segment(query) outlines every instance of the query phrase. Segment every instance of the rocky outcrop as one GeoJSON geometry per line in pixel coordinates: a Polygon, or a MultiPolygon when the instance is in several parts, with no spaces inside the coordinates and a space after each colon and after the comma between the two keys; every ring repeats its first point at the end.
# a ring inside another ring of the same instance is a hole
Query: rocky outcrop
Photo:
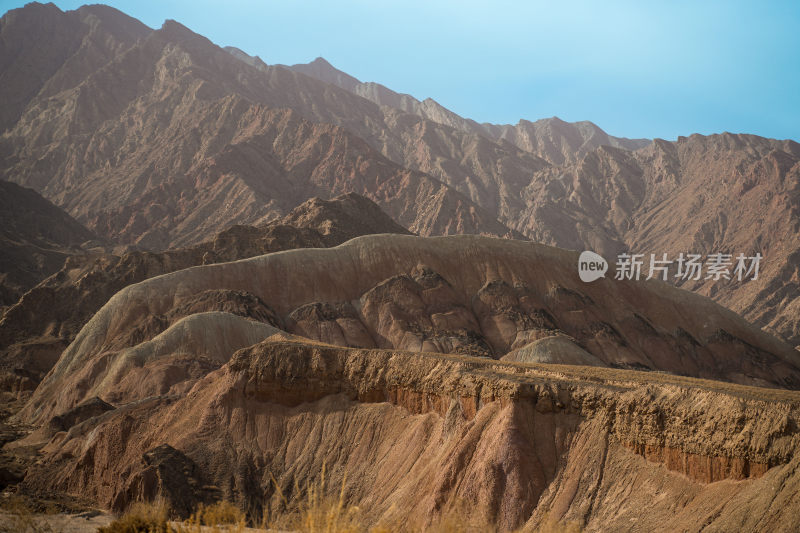
{"type": "MultiPolygon", "coordinates": [[[[800,360],[796,351],[707,299],[658,282],[602,280],[586,285],[576,276],[577,254],[527,242],[466,236],[427,238],[393,235],[359,237],[335,248],[285,251],[236,262],[200,266],[147,280],[120,291],[89,321],[33,395],[23,414],[33,421],[58,414],[99,393],[96,388],[108,382],[110,371],[126,351],[136,350],[178,318],[193,310],[242,310],[247,317],[262,320],[301,336],[339,345],[481,355],[496,358],[534,342],[528,351],[535,352],[538,341],[562,334],[603,365],[654,370],[748,384],[797,388],[800,381],[800,360]],[[239,301],[219,308],[218,295],[239,301]]],[[[575,350],[563,352],[565,362],[574,362],[575,350]]],[[[114,401],[123,403],[135,399],[122,393],[114,401]]]]}
{"type": "Polygon", "coordinates": [[[508,353],[501,358],[503,361],[527,363],[555,363],[594,366],[605,366],[603,362],[599,359],[580,347],[575,340],[562,335],[544,337],[508,353]]]}
{"type": "Polygon", "coordinates": [[[55,416],[49,420],[45,427],[45,432],[50,436],[60,431],[64,431],[77,424],[106,412],[114,409],[114,407],[96,396],[80,404],[74,408],[60,415],[55,416]]]}
{"type": "MultiPolygon", "coordinates": [[[[126,286],[151,277],[197,265],[236,260],[293,248],[334,246],[354,237],[368,233],[409,233],[367,199],[351,193],[331,200],[312,199],[295,208],[284,218],[259,227],[235,226],[196,246],[162,252],[133,251],[120,255],[98,253],[71,256],[57,273],[40,283],[0,317],[0,364],[20,379],[26,380],[26,388],[40,380],[54,364],[60,354],[92,315],[118,291],[126,286]]],[[[118,346],[132,346],[159,333],[179,318],[203,311],[224,311],[280,325],[259,300],[248,293],[235,293],[222,289],[195,295],[182,303],[182,307],[161,315],[149,316],[130,329],[127,337],[118,339],[118,346]]]]}
{"type": "Polygon", "coordinates": [[[797,227],[797,143],[730,134],[649,141],[615,138],[589,122],[567,123],[555,118],[509,125],[478,124],[458,116],[430,100],[419,101],[376,84],[363,84],[319,59],[306,66],[269,66],[241,51],[226,52],[171,20],[154,32],[113,9],[93,6],[64,14],[53,6],[34,5],[5,15],[0,64],[5,93],[0,166],[1,176],[31,186],[102,236],[153,248],[197,243],[233,224],[253,224],[281,216],[308,197],[357,192],[373,199],[400,223],[421,235],[472,233],[521,236],[568,249],[591,249],[610,257],[625,249],[648,254],[699,252],[762,253],[766,260],[759,281],[743,284],[698,284],[690,286],[797,345],[796,255],[800,245],[787,228],[797,227]],[[48,35],[48,46],[38,47],[23,35],[48,35]]]}
{"type": "Polygon", "coordinates": [[[467,503],[470,513],[495,521],[502,530],[540,523],[547,515],[579,522],[589,530],[630,529],[631,505],[643,504],[634,513],[643,521],[632,529],[665,531],[690,527],[687,511],[673,512],[677,501],[691,510],[695,523],[726,529],[736,520],[733,513],[719,513],[702,507],[722,490],[745,507],[749,521],[768,524],[772,530],[789,531],[793,526],[791,505],[773,508],[748,495],[765,490],[773,501],[795,497],[800,397],[797,392],[774,391],[666,375],[599,368],[508,363],[477,357],[341,348],[293,341],[269,340],[236,353],[228,363],[199,382],[183,398],[167,397],[138,402],[55,435],[45,447],[46,459],[31,469],[24,483],[30,489],[47,486],[73,493],[90,494],[106,507],[121,508],[134,494],[171,496],[155,482],[146,485],[149,449],[178,449],[191,471],[204,472],[204,481],[255,515],[281,505],[273,480],[287,492],[319,478],[324,465],[329,486],[344,491],[348,502],[368,510],[371,522],[416,516],[422,525],[458,500],[467,503]],[[631,491],[629,482],[644,475],[648,484],[631,491]],[[611,499],[608,490],[623,491],[611,499]]]}
{"type": "MultiPolygon", "coordinates": [[[[496,235],[514,234],[486,210],[438,178],[393,162],[342,124],[294,109],[284,99],[295,97],[317,108],[305,92],[324,93],[326,85],[302,75],[311,85],[295,92],[292,80],[281,81],[282,74],[257,70],[172,20],[130,43],[103,50],[105,61],[97,65],[83,56],[95,52],[81,47],[43,51],[48,61],[83,64],[72,77],[62,79],[59,92],[31,93],[20,105],[20,115],[4,129],[0,154],[0,173],[18,183],[34,187],[103,238],[153,249],[195,244],[234,224],[256,224],[285,215],[293,207],[311,197],[332,197],[353,191],[371,198],[400,223],[420,234],[481,233],[496,235]]],[[[73,20],[75,15],[48,8],[50,18],[74,21],[84,32],[84,26],[99,26],[98,33],[119,30],[105,17],[73,20]]],[[[353,106],[368,104],[369,127],[377,132],[385,120],[375,105],[338,89],[353,106]]],[[[10,11],[1,28],[5,34],[14,35],[31,9],[10,11]]],[[[7,72],[15,72],[25,55],[14,55],[7,44],[1,50],[7,72]]]]}

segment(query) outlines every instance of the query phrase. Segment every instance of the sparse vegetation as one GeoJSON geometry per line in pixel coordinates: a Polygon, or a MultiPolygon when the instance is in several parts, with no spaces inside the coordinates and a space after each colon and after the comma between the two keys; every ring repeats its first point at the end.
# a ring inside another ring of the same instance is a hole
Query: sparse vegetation
{"type": "MultiPolygon", "coordinates": [[[[366,525],[369,521],[360,508],[346,503],[343,483],[337,494],[325,496],[324,476],[319,481],[310,485],[296,505],[291,506],[278,487],[278,495],[284,504],[284,510],[262,521],[260,528],[247,528],[245,513],[229,501],[221,501],[211,505],[200,504],[190,518],[184,521],[170,521],[169,505],[161,501],[136,503],[119,518],[107,526],[98,528],[98,533],[243,533],[247,532],[350,533],[497,533],[497,527],[487,521],[476,518],[466,503],[458,502],[451,505],[433,523],[426,526],[411,520],[399,519],[391,523],[383,522],[372,526],[366,525]]],[[[0,512],[0,533],[57,533],[51,525],[28,506],[22,498],[12,498],[5,501],[0,512]]],[[[575,522],[562,522],[546,517],[542,525],[529,533],[580,533],[583,529],[575,522]]]]}
{"type": "Polygon", "coordinates": [[[200,504],[196,512],[186,521],[176,525],[174,531],[178,533],[242,533],[246,525],[245,513],[233,504],[227,501],[221,501],[211,505],[206,505],[200,504]]]}
{"type": "Polygon", "coordinates": [[[4,501],[0,510],[0,532],[5,533],[56,533],[46,521],[36,517],[33,511],[22,497],[16,496],[12,496],[4,501]]]}
{"type": "Polygon", "coordinates": [[[477,516],[471,510],[469,505],[465,502],[461,500],[456,500],[448,506],[444,512],[428,527],[424,529],[425,533],[497,533],[497,527],[488,521],[477,516]]]}
{"type": "Polygon", "coordinates": [[[190,518],[181,522],[170,521],[169,507],[163,502],[157,501],[148,503],[142,502],[136,503],[122,516],[107,526],[98,529],[98,533],[243,533],[246,524],[244,513],[230,502],[221,501],[211,505],[200,504],[190,518]]]}
{"type": "MultiPolygon", "coordinates": [[[[291,502],[285,496],[285,491],[273,476],[272,480],[281,505],[262,520],[261,529],[272,531],[289,531],[301,533],[494,533],[499,530],[494,524],[474,514],[474,507],[463,501],[457,500],[449,505],[441,515],[430,524],[424,524],[410,516],[390,522],[382,521],[375,525],[368,525],[370,520],[367,514],[361,508],[347,504],[345,487],[346,475],[334,495],[326,487],[326,469],[324,465],[319,480],[302,490],[296,483],[291,494],[301,495],[291,502]]],[[[575,522],[560,522],[547,516],[542,526],[530,533],[580,533],[583,529],[575,522]]]]}
{"type": "MultiPolygon", "coordinates": [[[[397,519],[392,522],[383,521],[375,525],[368,525],[371,520],[359,507],[347,504],[345,476],[335,493],[327,489],[326,469],[324,465],[320,477],[302,490],[296,483],[291,493],[297,496],[290,501],[274,476],[272,480],[281,506],[264,516],[258,528],[247,528],[245,513],[230,501],[220,501],[211,505],[200,504],[190,518],[184,521],[169,521],[169,507],[164,502],[136,503],[121,517],[107,526],[98,529],[98,533],[239,533],[263,531],[267,532],[318,533],[495,533],[499,530],[494,524],[475,515],[474,506],[460,500],[454,500],[431,524],[424,524],[410,517],[397,519]]],[[[534,530],[521,529],[517,532],[542,533],[579,533],[583,530],[576,522],[562,522],[546,515],[543,524],[534,530]]],[[[51,530],[33,529],[31,533],[47,533],[51,530]]]]}
{"type": "Polygon", "coordinates": [[[281,507],[277,510],[274,509],[265,514],[262,524],[263,528],[279,529],[309,533],[358,533],[370,531],[363,525],[364,519],[360,508],[346,504],[345,493],[346,475],[343,480],[336,496],[330,496],[326,486],[326,467],[324,464],[318,481],[311,483],[302,490],[296,483],[293,493],[300,495],[292,503],[285,497],[284,492],[275,478],[272,478],[281,507]]]}
{"type": "Polygon", "coordinates": [[[135,503],[124,515],[107,526],[98,529],[98,533],[176,533],[169,524],[169,507],[163,502],[157,501],[148,503],[142,502],[135,503]]]}

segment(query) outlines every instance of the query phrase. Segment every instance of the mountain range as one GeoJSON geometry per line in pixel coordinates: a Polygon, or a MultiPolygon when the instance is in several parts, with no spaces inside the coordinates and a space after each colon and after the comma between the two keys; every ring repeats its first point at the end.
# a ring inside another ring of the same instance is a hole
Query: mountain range
{"type": "Polygon", "coordinates": [[[506,530],[541,527],[551,516],[591,530],[791,530],[800,492],[800,228],[800,143],[745,134],[689,135],[672,140],[613,137],[591,122],[568,123],[555,117],[512,124],[477,123],[438,104],[356,79],[319,57],[308,64],[272,65],[235,47],[222,47],[171,19],[155,30],[111,7],[95,4],[64,12],[52,4],[31,3],[0,18],[0,252],[0,392],[10,406],[0,419],[0,482],[40,498],[53,491],[119,512],[136,500],[163,497],[184,518],[198,502],[233,501],[253,520],[283,507],[278,490],[313,482],[327,467],[351,504],[368,510],[371,525],[413,514],[429,526],[457,501],[469,502],[472,515],[506,530]],[[682,279],[672,266],[666,281],[614,279],[614,266],[621,254],[642,254],[645,277],[650,257],[724,254],[762,257],[755,279],[682,279]],[[611,263],[607,278],[584,284],[577,276],[578,252],[591,249],[611,263]]]}
{"type": "Polygon", "coordinates": [[[674,141],[616,139],[589,122],[570,124],[554,118],[508,126],[483,124],[461,118],[431,100],[419,101],[373,83],[362,83],[318,59],[307,65],[271,66],[236,49],[222,49],[172,20],[156,31],[111,8],[91,5],[66,13],[51,5],[32,4],[3,17],[0,98],[7,103],[0,118],[0,172],[5,179],[37,190],[101,238],[154,250],[196,243],[232,224],[257,224],[278,218],[306,199],[355,192],[374,200],[401,225],[420,235],[467,233],[525,238],[569,249],[592,249],[612,260],[622,250],[675,256],[680,252],[749,254],[758,250],[764,258],[759,279],[750,283],[696,284],[689,287],[711,297],[796,345],[799,341],[797,264],[800,204],[800,144],[745,135],[694,135],[674,141]],[[47,32],[45,46],[24,46],[30,36],[47,32]]]}

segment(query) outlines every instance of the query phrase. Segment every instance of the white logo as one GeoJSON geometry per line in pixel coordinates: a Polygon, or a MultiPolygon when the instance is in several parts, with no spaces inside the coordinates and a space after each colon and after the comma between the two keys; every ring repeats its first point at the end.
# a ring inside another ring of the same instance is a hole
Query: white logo
{"type": "Polygon", "coordinates": [[[584,282],[591,282],[603,277],[608,269],[608,263],[603,257],[591,251],[585,251],[580,254],[578,263],[580,279],[584,282]]]}
{"type": "MultiPolygon", "coordinates": [[[[716,281],[727,280],[747,281],[748,276],[751,280],[758,280],[760,262],[763,257],[759,251],[751,257],[741,253],[735,256],[729,253],[714,253],[708,254],[704,262],[702,254],[686,253],[681,252],[676,259],[669,259],[667,253],[663,253],[660,259],[654,254],[650,253],[649,268],[645,259],[645,254],[633,254],[625,253],[619,254],[617,259],[615,280],[639,280],[645,271],[648,280],[655,278],[667,281],[671,272],[671,266],[676,271],[673,277],[685,281],[711,280],[716,281]],[[704,265],[706,269],[706,275],[702,276],[704,265]]],[[[583,263],[581,263],[581,279],[583,279],[583,263]]],[[[581,254],[580,262],[584,260],[585,255],[581,254]]]]}

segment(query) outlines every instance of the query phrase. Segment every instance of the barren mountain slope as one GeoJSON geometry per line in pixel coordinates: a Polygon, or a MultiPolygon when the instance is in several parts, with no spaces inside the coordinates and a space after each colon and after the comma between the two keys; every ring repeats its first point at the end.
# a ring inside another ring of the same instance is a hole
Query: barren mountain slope
{"type": "MultiPolygon", "coordinates": [[[[617,251],[765,254],[759,281],[688,284],[798,344],[800,308],[800,144],[742,135],[694,136],[673,142],[615,139],[590,123],[569,124],[553,119],[501,127],[464,120],[431,100],[421,102],[376,84],[363,84],[319,60],[301,67],[268,66],[238,50],[225,51],[173,21],[154,31],[112,9],[94,5],[70,13],[35,4],[0,18],[0,115],[0,177],[28,184],[106,237],[172,251],[77,257],[35,288],[0,318],[3,365],[18,372],[0,374],[0,386],[31,395],[17,422],[38,428],[2,451],[26,457],[20,488],[34,494],[62,492],[120,511],[136,500],[163,497],[184,516],[199,502],[232,499],[254,518],[284,505],[275,484],[291,499],[325,472],[330,491],[362,510],[368,522],[390,524],[413,517],[425,525],[452,505],[507,530],[534,529],[550,519],[576,522],[588,531],[795,531],[800,500],[800,355],[794,348],[706,298],[656,281],[578,280],[576,253],[522,241],[473,236],[360,235],[367,233],[409,233],[373,204],[419,234],[478,233],[531,238],[563,247],[601,251],[612,263],[617,251]]],[[[29,239],[50,238],[44,228],[29,239]]]]}
{"type": "Polygon", "coordinates": [[[379,83],[369,82],[364,83],[335,68],[323,58],[319,57],[307,64],[297,64],[287,67],[292,70],[337,86],[382,106],[392,107],[465,132],[486,135],[485,131],[479,124],[472,120],[463,118],[445,108],[429,97],[422,102],[410,95],[397,93],[379,83]]]}
{"type": "MultiPolygon", "coordinates": [[[[280,335],[236,352],[225,365],[201,378],[202,366],[191,371],[195,386],[168,382],[178,368],[188,369],[186,356],[163,360],[177,328],[195,339],[212,325],[228,328],[229,334],[218,338],[245,339],[246,332],[269,336],[268,326],[243,319],[217,317],[205,324],[206,313],[189,317],[201,323],[194,326],[182,321],[158,338],[158,351],[149,342],[139,345],[113,364],[118,383],[114,391],[135,392],[144,399],[116,407],[93,400],[57,417],[17,446],[45,442],[39,462],[28,470],[23,485],[27,491],[58,490],[91,498],[104,507],[121,510],[136,499],[166,498],[177,512],[186,515],[195,503],[223,498],[238,502],[256,521],[263,512],[283,506],[275,482],[289,499],[305,497],[293,489],[319,480],[324,469],[329,493],[343,492],[347,503],[363,510],[369,523],[425,523],[460,501],[467,515],[497,523],[501,531],[542,524],[547,518],[577,522],[588,531],[763,530],[792,532],[800,490],[798,471],[800,396],[795,392],[760,389],[653,373],[569,366],[508,363],[482,358],[384,350],[347,349],[282,339],[280,335]]],[[[187,360],[211,362],[232,345],[194,352],[187,360]]]]}
{"type": "Polygon", "coordinates": [[[459,117],[430,99],[420,102],[407,95],[400,95],[378,84],[364,84],[331,66],[321,58],[307,65],[271,66],[238,50],[229,50],[231,54],[266,74],[270,81],[270,91],[265,96],[272,105],[291,107],[310,119],[337,124],[357,134],[389,159],[409,168],[425,172],[443,181],[504,220],[513,220],[521,207],[518,194],[534,172],[548,166],[546,160],[505,141],[497,142],[475,122],[459,117]]]}
{"type": "Polygon", "coordinates": [[[588,121],[569,123],[555,117],[534,121],[521,120],[515,125],[505,125],[483,124],[484,129],[493,140],[500,141],[507,141],[522,149],[536,154],[555,165],[561,165],[579,160],[586,154],[602,146],[608,146],[630,150],[635,150],[649,145],[652,141],[648,139],[630,139],[611,136],[596,125],[588,121]]]}
{"type": "MultiPolygon", "coordinates": [[[[47,373],[63,350],[94,313],[102,307],[116,292],[129,285],[151,277],[197,265],[236,260],[293,248],[335,246],[357,236],[373,233],[408,233],[370,200],[351,193],[328,201],[314,198],[295,208],[285,217],[261,227],[235,226],[196,246],[162,252],[133,251],[120,256],[99,253],[73,256],[57,273],[40,283],[0,317],[0,363],[4,369],[11,371],[31,387],[47,373]]],[[[222,291],[202,302],[203,310],[245,310],[236,314],[251,315],[249,310],[257,300],[245,295],[222,291]]]]}
{"type": "Polygon", "coordinates": [[[0,101],[4,102],[0,109],[0,132],[13,126],[33,100],[48,97],[78,85],[89,75],[151,31],[147,26],[115,9],[101,5],[84,6],[74,11],[62,12],[52,3],[44,5],[34,2],[21,9],[11,10],[0,19],[0,101]]]}
{"type": "Polygon", "coordinates": [[[69,255],[83,252],[80,245],[95,238],[93,234],[64,212],[43,198],[34,191],[0,179],[0,310],[16,302],[24,292],[61,268],[69,255]]]}
{"type": "MultiPolygon", "coordinates": [[[[421,103],[409,96],[397,94],[377,84],[365,84],[337,70],[320,58],[306,65],[295,65],[290,68],[339,86],[381,104],[403,110],[461,130],[497,140],[506,140],[557,165],[536,171],[528,180],[511,179],[503,183],[507,195],[516,198],[494,211],[500,220],[532,239],[571,249],[592,249],[611,257],[624,250],[648,253],[708,252],[761,253],[766,258],[765,271],[758,283],[723,286],[701,283],[691,287],[713,298],[799,346],[800,290],[798,286],[798,243],[791,239],[800,223],[800,191],[797,186],[797,143],[740,135],[693,136],[673,142],[617,139],[588,122],[571,124],[558,120],[522,121],[516,126],[479,125],[434,107],[428,100],[421,103]]],[[[481,195],[471,188],[460,189],[481,203],[481,195]]]]}
{"type": "Polygon", "coordinates": [[[330,124],[310,124],[293,111],[268,108],[271,79],[176,23],[169,22],[85,77],[78,85],[49,96],[38,95],[29,102],[19,121],[3,135],[0,145],[2,173],[17,182],[32,185],[103,236],[152,248],[197,242],[233,223],[255,222],[285,214],[292,206],[312,196],[330,196],[346,192],[360,192],[377,200],[395,219],[422,233],[482,232],[500,235],[510,233],[494,217],[437,180],[392,164],[350,133],[330,124]]]}
{"type": "Polygon", "coordinates": [[[800,265],[800,145],[792,141],[778,141],[747,135],[724,134],[711,136],[694,135],[672,143],[660,140],[634,153],[606,146],[589,153],[576,164],[546,170],[537,174],[522,195],[529,205],[512,226],[536,240],[574,249],[586,248],[598,251],[613,263],[617,253],[625,250],[660,257],[664,253],[674,260],[681,253],[725,253],[763,256],[758,280],[748,282],[703,280],[683,286],[711,297],[761,326],[765,326],[796,345],[800,344],[799,314],[800,290],[797,274],[800,265]]]}
{"type": "MultiPolygon", "coordinates": [[[[525,351],[557,335],[574,344],[573,353],[588,353],[594,364],[650,369],[751,384],[796,388],[800,385],[800,356],[792,348],[703,297],[656,282],[619,282],[607,280],[585,286],[574,272],[575,254],[526,242],[466,236],[427,238],[393,235],[359,237],[335,248],[286,251],[235,262],[200,266],[149,279],[121,290],[88,322],[35,391],[24,415],[40,423],[94,396],[114,395],[115,401],[125,403],[144,398],[136,394],[118,396],[116,390],[128,349],[168,330],[178,320],[196,311],[227,310],[208,306],[232,291],[258,303],[259,319],[289,332],[337,345],[472,354],[526,360],[525,351]]],[[[168,388],[184,381],[182,377],[164,386],[168,388]]],[[[165,364],[160,356],[152,364],[165,364]]]]}
{"type": "Polygon", "coordinates": [[[800,171],[800,144],[792,141],[778,141],[747,135],[724,135],[705,137],[697,135],[680,139],[673,145],[659,143],[638,152],[651,193],[638,217],[638,224],[624,238],[632,249],[678,252],[682,250],[705,254],[719,252],[751,256],[758,252],[763,256],[758,280],[743,284],[736,282],[718,284],[707,281],[695,284],[687,283],[684,287],[708,296],[800,347],[800,171]],[[673,180],[677,185],[674,189],[658,187],[673,180]]]}
{"type": "MultiPolygon", "coordinates": [[[[355,191],[374,199],[402,224],[421,234],[462,233],[509,234],[504,222],[529,238],[571,249],[593,249],[607,256],[641,244],[667,247],[643,252],[662,253],[682,245],[684,233],[667,226],[669,201],[696,206],[696,188],[715,191],[714,199],[727,200],[714,206],[729,222],[741,212],[759,213],[763,205],[797,203],[792,167],[797,145],[780,141],[724,141],[721,136],[671,143],[660,141],[634,152],[627,151],[642,144],[613,138],[589,123],[568,124],[554,119],[477,131],[475,125],[426,102],[418,103],[380,88],[380,99],[364,92],[364,96],[390,105],[381,106],[352,92],[359,83],[321,60],[292,69],[267,66],[239,51],[232,55],[173,22],[143,38],[142,29],[110,9],[84,23],[104,35],[123,27],[117,40],[90,39],[65,61],[83,65],[72,78],[61,75],[59,83],[26,101],[19,120],[0,139],[0,171],[8,178],[34,186],[100,234],[150,247],[197,242],[229,225],[278,217],[306,198],[355,191]],[[768,168],[774,168],[773,182],[741,194],[716,187],[723,182],[756,183],[768,168]],[[449,186],[395,164],[429,173],[449,186]],[[565,166],[555,168],[534,153],[565,166]],[[92,47],[111,42],[101,54],[92,47]],[[396,164],[379,158],[371,146],[396,164]],[[770,149],[781,162],[770,161],[770,149]],[[98,61],[81,60],[85,53],[98,61]]],[[[792,341],[797,342],[796,244],[770,248],[769,260],[774,262],[760,285],[707,291],[715,298],[792,341]]],[[[681,213],[693,231],[714,232],[705,212],[681,213]]],[[[756,220],[742,238],[779,233],[756,220]]],[[[13,31],[22,15],[15,10],[4,18],[3,31],[13,31]]],[[[789,228],[799,223],[794,208],[787,211],[789,228]]],[[[5,68],[12,73],[20,66],[12,59],[5,68]]],[[[46,50],[48,64],[62,60],[46,50]]],[[[50,7],[48,16],[67,16],[50,7]]]]}
{"type": "MultiPolygon", "coordinates": [[[[618,138],[609,135],[590,122],[567,123],[555,117],[534,122],[522,120],[516,125],[480,124],[472,120],[463,118],[442,106],[430,97],[421,102],[410,95],[397,93],[380,84],[372,82],[363,83],[334,67],[321,57],[307,64],[296,64],[288,68],[342,88],[383,106],[389,106],[468,133],[477,134],[497,142],[506,141],[523,150],[534,154],[555,165],[559,165],[579,159],[588,152],[603,145],[635,150],[649,144],[651,140],[618,138]]],[[[236,49],[227,49],[234,55],[253,64],[267,66],[260,59],[253,58],[236,49]]]]}
{"type": "MultiPolygon", "coordinates": [[[[800,360],[795,350],[706,298],[657,282],[602,281],[583,285],[574,270],[577,254],[527,242],[472,236],[433,237],[372,234],[329,249],[288,250],[234,262],[198,266],[149,279],[121,290],[89,321],[30,398],[19,416],[39,428],[5,451],[40,449],[20,486],[29,493],[57,491],[89,498],[103,507],[120,510],[137,499],[166,498],[176,512],[186,515],[196,504],[225,498],[239,503],[254,519],[283,505],[274,483],[290,498],[303,498],[292,489],[319,480],[324,467],[331,493],[343,487],[348,504],[360,507],[371,524],[416,518],[422,526],[459,501],[469,515],[497,523],[503,532],[524,525],[532,528],[551,518],[576,522],[590,531],[694,531],[700,528],[791,531],[799,496],[800,398],[797,392],[676,376],[671,371],[734,381],[798,387],[800,360]],[[651,372],[602,368],[608,365],[662,370],[651,372]],[[568,362],[592,366],[542,364],[568,362]]],[[[318,220],[313,207],[292,216],[297,220],[318,220]]]]}

